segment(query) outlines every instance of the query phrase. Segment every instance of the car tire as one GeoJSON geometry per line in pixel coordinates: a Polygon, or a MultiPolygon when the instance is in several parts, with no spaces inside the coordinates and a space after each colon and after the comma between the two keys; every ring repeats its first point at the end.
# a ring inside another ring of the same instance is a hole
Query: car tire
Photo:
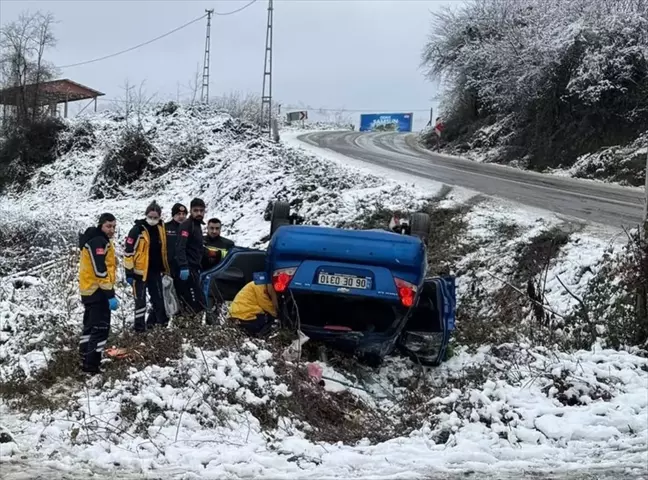
{"type": "Polygon", "coordinates": [[[430,230],[431,220],[429,214],[417,212],[418,213],[413,213],[410,217],[410,231],[412,236],[417,236],[422,240],[427,243],[430,234],[430,230]]]}
{"type": "Polygon", "coordinates": [[[271,221],[271,235],[273,235],[278,228],[284,225],[290,225],[289,215],[290,217],[290,203],[282,201],[277,201],[273,203],[271,221]]]}

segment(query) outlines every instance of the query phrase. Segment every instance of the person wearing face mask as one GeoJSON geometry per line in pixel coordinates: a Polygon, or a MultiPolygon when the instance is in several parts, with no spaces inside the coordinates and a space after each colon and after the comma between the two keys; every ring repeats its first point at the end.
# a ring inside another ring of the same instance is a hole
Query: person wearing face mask
{"type": "Polygon", "coordinates": [[[116,278],[116,263],[115,250],[112,240],[116,227],[116,220],[113,214],[105,213],[99,217],[98,225],[87,229],[84,233],[79,236],[80,259],[79,270],[79,288],[84,309],[83,328],[79,344],[79,351],[82,370],[90,375],[100,373],[101,357],[109,335],[112,311],[118,308],[119,303],[115,295],[114,286],[116,278]]]}
{"type": "Polygon", "coordinates": [[[167,247],[167,237],[165,227],[161,220],[161,208],[154,200],[145,210],[145,219],[136,221],[125,240],[124,264],[127,282],[132,286],[135,299],[135,312],[134,331],[142,332],[155,325],[165,326],[169,323],[165,308],[162,281],[162,274],[170,274],[167,247]],[[145,296],[148,291],[152,305],[148,317],[145,322],[147,305],[145,296]]]}

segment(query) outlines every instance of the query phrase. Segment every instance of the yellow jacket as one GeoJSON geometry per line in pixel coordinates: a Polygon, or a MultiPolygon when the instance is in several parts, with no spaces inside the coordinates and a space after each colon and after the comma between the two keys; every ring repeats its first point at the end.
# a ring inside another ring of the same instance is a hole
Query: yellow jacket
{"type": "Polygon", "coordinates": [[[79,287],[83,303],[91,303],[105,299],[109,299],[115,296],[114,287],[116,276],[116,269],[117,265],[114,246],[111,240],[97,227],[89,227],[80,238],[79,246],[80,248],[79,287]]]}
{"type": "MultiPolygon", "coordinates": [[[[126,238],[125,244],[124,265],[126,272],[126,276],[134,278],[138,280],[146,281],[148,272],[149,262],[149,256],[151,240],[143,221],[137,221],[126,238]]],[[[164,224],[161,221],[157,226],[161,244],[162,256],[163,273],[170,274],[170,269],[168,260],[167,239],[166,232],[164,224]]]]}
{"type": "Polygon", "coordinates": [[[265,285],[257,285],[253,282],[249,282],[236,296],[230,306],[230,316],[236,320],[247,321],[255,320],[257,316],[266,313],[276,318],[277,313],[265,285]]]}

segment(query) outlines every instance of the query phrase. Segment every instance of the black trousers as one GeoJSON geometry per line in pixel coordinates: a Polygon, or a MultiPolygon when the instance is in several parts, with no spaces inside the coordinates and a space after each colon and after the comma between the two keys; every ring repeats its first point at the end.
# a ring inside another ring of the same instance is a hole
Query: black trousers
{"type": "Polygon", "coordinates": [[[83,320],[83,328],[79,346],[79,351],[81,359],[82,369],[91,372],[97,372],[100,366],[102,354],[106,344],[110,331],[111,313],[107,299],[102,299],[95,302],[84,304],[85,309],[83,320]]]}
{"type": "Polygon", "coordinates": [[[186,281],[178,280],[177,286],[178,284],[177,292],[183,307],[183,313],[190,314],[197,314],[203,312],[205,309],[205,303],[200,286],[200,272],[196,269],[190,269],[190,273],[189,277],[186,281]]]}
{"type": "Polygon", "coordinates": [[[257,315],[255,319],[247,321],[233,318],[237,326],[238,326],[244,330],[250,335],[255,336],[262,336],[270,331],[271,327],[275,320],[276,319],[269,314],[265,313],[257,315]]]}
{"type": "Polygon", "coordinates": [[[169,321],[165,310],[161,275],[157,274],[153,274],[148,277],[146,282],[135,280],[133,284],[135,299],[135,311],[134,330],[138,332],[143,332],[154,325],[167,325],[169,321]],[[148,313],[148,318],[145,319],[147,311],[146,293],[149,292],[151,307],[148,313]]]}

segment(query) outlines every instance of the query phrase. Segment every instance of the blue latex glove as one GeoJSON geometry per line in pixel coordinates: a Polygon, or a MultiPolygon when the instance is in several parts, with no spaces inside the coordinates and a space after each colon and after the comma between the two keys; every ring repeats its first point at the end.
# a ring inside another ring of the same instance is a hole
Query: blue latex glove
{"type": "Polygon", "coordinates": [[[119,304],[119,302],[117,298],[114,297],[109,299],[109,304],[110,310],[114,311],[115,310],[118,308],[119,304]]]}
{"type": "Polygon", "coordinates": [[[186,281],[189,277],[189,270],[187,269],[182,269],[180,272],[179,278],[183,281],[186,281]]]}
{"type": "Polygon", "coordinates": [[[134,282],[134,278],[130,277],[128,277],[127,276],[126,281],[130,286],[132,286],[134,282]]]}

